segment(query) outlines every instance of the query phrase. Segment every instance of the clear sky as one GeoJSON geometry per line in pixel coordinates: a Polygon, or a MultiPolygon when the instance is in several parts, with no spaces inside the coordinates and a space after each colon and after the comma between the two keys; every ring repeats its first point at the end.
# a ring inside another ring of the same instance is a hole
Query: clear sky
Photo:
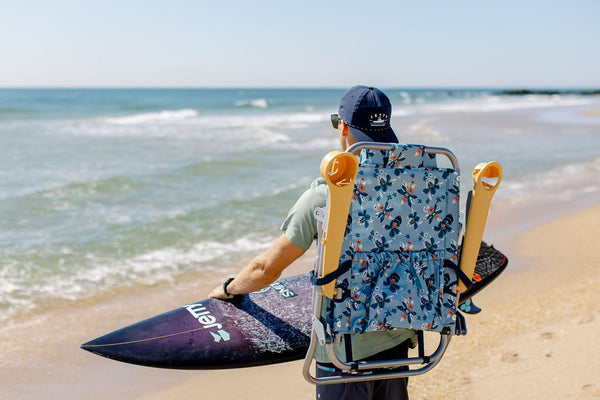
{"type": "Polygon", "coordinates": [[[347,87],[359,82],[388,87],[600,87],[600,0],[504,0],[500,1],[448,0],[412,1],[242,0],[184,0],[12,1],[0,0],[0,87],[347,87]]]}

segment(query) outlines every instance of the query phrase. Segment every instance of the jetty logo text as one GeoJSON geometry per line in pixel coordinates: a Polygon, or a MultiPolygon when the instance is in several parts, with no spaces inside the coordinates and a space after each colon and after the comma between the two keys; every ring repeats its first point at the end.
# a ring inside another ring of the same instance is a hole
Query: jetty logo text
{"type": "Polygon", "coordinates": [[[193,304],[184,306],[185,309],[202,325],[204,329],[215,328],[218,330],[216,332],[210,331],[211,335],[212,335],[215,342],[228,341],[230,340],[230,334],[224,330],[221,324],[217,322],[217,319],[200,303],[193,304]]]}

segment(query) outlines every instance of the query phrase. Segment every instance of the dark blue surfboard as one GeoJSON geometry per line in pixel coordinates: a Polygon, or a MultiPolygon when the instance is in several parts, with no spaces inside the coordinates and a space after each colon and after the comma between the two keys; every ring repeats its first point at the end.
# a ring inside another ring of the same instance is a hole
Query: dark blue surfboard
{"type": "Polygon", "coordinates": [[[118,330],[84,344],[82,348],[96,354],[120,361],[154,367],[186,369],[214,369],[247,367],[296,360],[304,357],[309,344],[311,327],[310,314],[312,289],[309,274],[279,280],[261,291],[242,296],[234,301],[209,299],[187,305],[118,330]]]}
{"type": "MultiPolygon", "coordinates": [[[[279,280],[264,290],[239,297],[234,302],[210,299],[186,305],[118,330],[81,345],[83,349],[114,360],[148,366],[164,368],[191,369],[219,369],[248,367],[296,360],[304,358],[309,345],[311,325],[310,317],[312,290],[309,275],[305,274],[279,280]]],[[[465,302],[486,286],[504,270],[507,264],[506,257],[492,246],[482,243],[472,287],[460,297],[460,303],[465,302]]]]}

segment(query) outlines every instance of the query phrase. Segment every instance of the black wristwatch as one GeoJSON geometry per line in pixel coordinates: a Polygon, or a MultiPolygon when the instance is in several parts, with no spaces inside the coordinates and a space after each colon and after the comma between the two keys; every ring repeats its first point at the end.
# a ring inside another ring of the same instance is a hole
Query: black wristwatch
{"type": "Polygon", "coordinates": [[[229,300],[235,297],[236,296],[232,294],[227,291],[227,286],[236,278],[230,277],[224,282],[223,287],[223,291],[229,300]]]}

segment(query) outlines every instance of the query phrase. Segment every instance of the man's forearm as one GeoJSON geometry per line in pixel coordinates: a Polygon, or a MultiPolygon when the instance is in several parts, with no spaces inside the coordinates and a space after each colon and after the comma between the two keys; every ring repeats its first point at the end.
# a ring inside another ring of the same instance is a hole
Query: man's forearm
{"type": "Polygon", "coordinates": [[[271,284],[281,275],[281,271],[274,271],[266,267],[266,259],[265,254],[261,254],[252,260],[249,265],[240,272],[233,281],[228,284],[227,291],[233,295],[253,292],[261,289],[271,284]]]}
{"type": "MultiPolygon", "coordinates": [[[[244,268],[236,278],[227,285],[227,293],[234,295],[248,293],[262,289],[275,281],[281,275],[282,271],[306,251],[301,249],[290,242],[285,235],[281,235],[270,248],[252,260],[248,266],[244,268]]],[[[208,295],[211,297],[226,299],[228,298],[222,287],[217,287],[208,295]]]]}

